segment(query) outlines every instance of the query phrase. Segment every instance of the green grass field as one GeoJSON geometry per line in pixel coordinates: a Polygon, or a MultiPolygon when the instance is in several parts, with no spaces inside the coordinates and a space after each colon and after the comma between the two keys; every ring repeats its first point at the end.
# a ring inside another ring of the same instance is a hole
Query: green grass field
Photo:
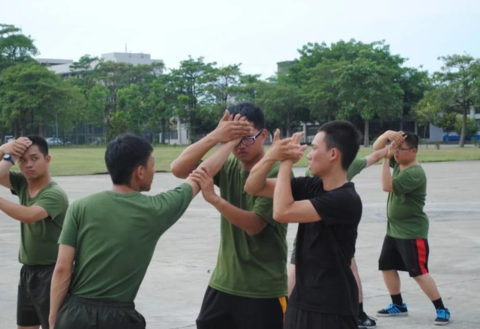
{"type": "MultiPolygon", "coordinates": [[[[105,147],[92,147],[86,148],[78,147],[53,147],[50,151],[52,157],[51,168],[51,175],[56,176],[81,175],[106,173],[106,169],[104,161],[105,147]]],[[[480,149],[471,147],[462,148],[454,147],[446,147],[436,150],[434,146],[429,146],[428,150],[422,147],[419,152],[419,161],[424,162],[458,161],[471,160],[480,160],[480,149]]],[[[157,171],[170,171],[170,164],[186,147],[180,147],[162,146],[155,148],[154,154],[155,158],[155,166],[157,171]]],[[[361,148],[358,157],[362,157],[367,155],[373,150],[370,148],[361,148]]],[[[296,165],[302,167],[307,166],[307,161],[305,157],[296,165]]],[[[212,154],[214,150],[212,150],[208,155],[212,154]]],[[[310,151],[308,148],[305,154],[310,151]]]]}

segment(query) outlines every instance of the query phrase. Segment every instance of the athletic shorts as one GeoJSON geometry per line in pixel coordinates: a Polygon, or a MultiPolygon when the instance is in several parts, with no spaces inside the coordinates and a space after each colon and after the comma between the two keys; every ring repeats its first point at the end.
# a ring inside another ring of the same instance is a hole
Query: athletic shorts
{"type": "Polygon", "coordinates": [[[282,329],[283,327],[287,301],[286,297],[263,299],[241,297],[221,292],[210,287],[206,291],[200,313],[196,321],[197,329],[282,329]]]}
{"type": "Polygon", "coordinates": [[[113,329],[146,329],[146,322],[143,316],[135,310],[134,302],[126,303],[103,302],[97,300],[87,299],[76,296],[68,296],[60,309],[55,325],[55,329],[83,329],[90,328],[113,329]]]}
{"type": "Polygon", "coordinates": [[[379,270],[381,271],[396,270],[409,272],[410,277],[415,277],[427,274],[429,273],[428,268],[429,245],[427,239],[399,239],[386,236],[383,245],[379,261],[379,270]]]}
{"type": "Polygon", "coordinates": [[[36,326],[41,325],[44,329],[49,329],[50,294],[51,281],[55,265],[37,265],[33,266],[27,265],[23,265],[20,272],[20,279],[18,288],[17,307],[17,325],[25,327],[36,326]]]}
{"type": "Polygon", "coordinates": [[[357,318],[356,316],[345,316],[312,312],[299,309],[293,306],[289,306],[286,313],[286,317],[284,329],[358,329],[357,318]]]}

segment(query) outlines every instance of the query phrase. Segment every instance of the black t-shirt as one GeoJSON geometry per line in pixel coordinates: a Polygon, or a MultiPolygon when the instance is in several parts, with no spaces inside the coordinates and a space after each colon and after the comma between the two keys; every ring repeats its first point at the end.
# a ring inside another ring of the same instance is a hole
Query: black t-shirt
{"type": "Polygon", "coordinates": [[[289,302],[298,308],[314,312],[350,316],[358,316],[358,288],[350,267],[352,258],[354,257],[357,234],[357,229],[362,213],[362,202],[355,189],[354,184],[350,182],[337,189],[324,191],[322,179],[315,177],[302,177],[292,179],[292,193],[295,201],[310,200],[320,217],[320,221],[311,223],[299,224],[297,235],[296,256],[296,284],[289,302]]]}

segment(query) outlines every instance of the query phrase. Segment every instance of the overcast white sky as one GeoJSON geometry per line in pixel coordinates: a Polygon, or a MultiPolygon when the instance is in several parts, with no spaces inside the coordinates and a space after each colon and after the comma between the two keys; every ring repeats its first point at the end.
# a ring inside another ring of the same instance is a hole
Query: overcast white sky
{"type": "Polygon", "coordinates": [[[348,40],[352,38],[365,42],[385,39],[391,46],[392,51],[410,59],[409,65],[417,67],[421,65],[431,71],[441,68],[437,56],[466,52],[480,58],[480,0],[310,0],[202,0],[129,0],[83,0],[79,1],[59,0],[0,0],[0,22],[18,25],[27,34],[34,38],[43,58],[77,59],[84,54],[99,55],[104,53],[124,51],[126,41],[130,52],[150,53],[154,59],[163,59],[168,68],[177,67],[180,61],[191,56],[195,57],[204,56],[207,61],[215,61],[221,65],[240,63],[245,73],[260,73],[265,79],[276,71],[276,62],[298,57],[297,49],[308,42],[335,42],[341,39],[348,40]]]}

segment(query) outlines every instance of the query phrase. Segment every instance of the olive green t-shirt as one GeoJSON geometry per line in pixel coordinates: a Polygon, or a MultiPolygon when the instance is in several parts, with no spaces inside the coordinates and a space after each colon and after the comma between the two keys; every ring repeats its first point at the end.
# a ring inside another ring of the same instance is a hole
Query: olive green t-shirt
{"type": "Polygon", "coordinates": [[[64,191],[56,182],[52,181],[40,190],[35,197],[30,198],[28,183],[24,176],[19,172],[11,171],[9,175],[10,181],[12,188],[12,192],[18,196],[21,205],[29,207],[35,205],[42,207],[48,213],[48,217],[31,224],[21,223],[21,243],[19,253],[19,262],[25,265],[51,265],[56,263],[58,254],[58,246],[57,242],[61,232],[64,220],[69,204],[68,197],[64,191]]]}
{"type": "Polygon", "coordinates": [[[113,302],[132,302],[135,298],[151,260],[157,243],[161,235],[175,223],[183,214],[192,200],[192,187],[188,184],[184,183],[174,189],[154,196],[148,196],[138,192],[126,194],[120,194],[108,191],[98,193],[73,202],[68,211],[59,243],[75,248],[75,262],[70,290],[70,294],[85,298],[96,299],[113,302]]]}
{"type": "MultiPolygon", "coordinates": [[[[221,229],[220,244],[217,263],[210,280],[210,286],[215,289],[233,295],[251,298],[275,298],[287,295],[287,277],[286,266],[288,249],[286,239],[287,225],[276,222],[273,218],[273,199],[248,195],[244,190],[244,186],[250,172],[243,170],[240,160],[234,158],[229,158],[220,171],[214,178],[215,184],[220,187],[221,197],[240,209],[253,212],[262,217],[268,224],[259,234],[251,236],[241,229],[230,223],[225,217],[221,216],[221,229]]],[[[280,163],[276,163],[269,173],[268,177],[273,178],[277,176],[280,163]]]]}
{"type": "Polygon", "coordinates": [[[393,192],[389,193],[387,207],[387,216],[388,220],[387,227],[387,235],[394,238],[407,239],[428,238],[429,224],[429,220],[424,210],[426,200],[427,180],[426,175],[421,165],[414,165],[400,171],[400,166],[392,157],[391,166],[393,169],[392,180],[393,192]]]}
{"type": "MultiPolygon", "coordinates": [[[[356,158],[349,167],[347,173],[347,180],[350,181],[357,175],[366,167],[367,163],[367,159],[365,158],[356,158]]],[[[295,237],[293,245],[294,246],[292,251],[291,258],[291,264],[295,264],[296,242],[296,237],[295,237]]],[[[309,168],[305,173],[306,178],[311,176],[311,174],[309,168]]]]}

